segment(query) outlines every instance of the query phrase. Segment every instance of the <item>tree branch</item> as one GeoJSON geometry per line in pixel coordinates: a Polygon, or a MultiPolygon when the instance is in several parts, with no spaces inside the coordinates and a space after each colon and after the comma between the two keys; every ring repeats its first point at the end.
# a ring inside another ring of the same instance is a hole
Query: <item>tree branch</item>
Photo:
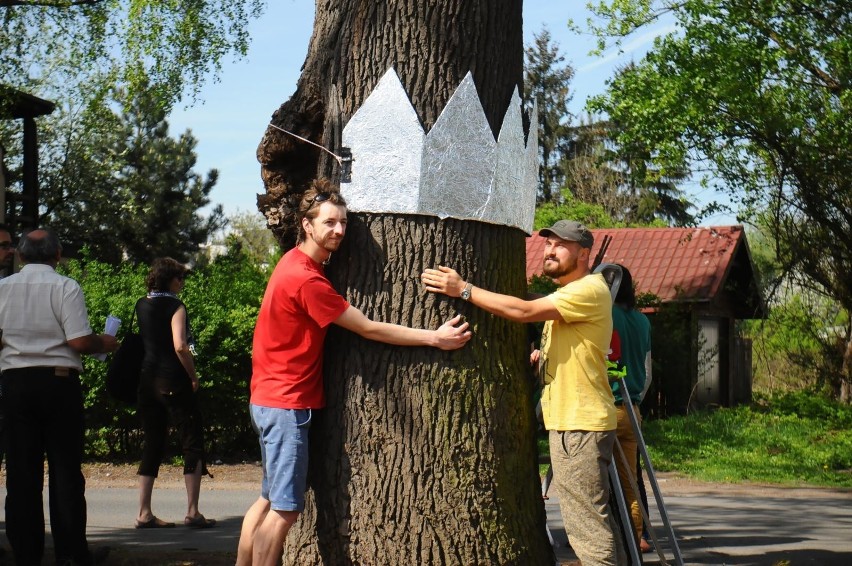
{"type": "Polygon", "coordinates": [[[18,6],[23,7],[45,7],[64,8],[83,5],[94,5],[103,1],[101,0],[0,0],[0,8],[9,8],[18,6]]]}

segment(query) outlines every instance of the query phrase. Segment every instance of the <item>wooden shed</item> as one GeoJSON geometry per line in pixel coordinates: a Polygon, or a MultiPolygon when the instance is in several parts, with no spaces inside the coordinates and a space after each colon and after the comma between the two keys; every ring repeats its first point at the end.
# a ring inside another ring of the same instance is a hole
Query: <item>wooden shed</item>
{"type": "Polygon", "coordinates": [[[22,121],[23,134],[22,138],[23,148],[22,180],[20,192],[13,192],[8,190],[3,167],[3,148],[0,146],[0,221],[8,225],[14,238],[25,230],[38,227],[39,223],[38,140],[36,118],[53,112],[55,107],[54,103],[6,86],[0,85],[0,119],[17,119],[22,121]]]}
{"type": "MultiPolygon", "coordinates": [[[[631,270],[638,296],[651,305],[643,309],[652,322],[653,385],[642,409],[658,415],[679,414],[695,407],[728,406],[751,401],[751,342],[738,334],[738,322],[745,319],[764,318],[766,310],[761,296],[744,229],[741,225],[691,228],[636,228],[592,230],[595,240],[592,257],[596,255],[605,237],[611,238],[602,262],[623,264],[631,270]]],[[[527,239],[527,278],[541,274],[545,239],[535,233],[527,239]]]]}

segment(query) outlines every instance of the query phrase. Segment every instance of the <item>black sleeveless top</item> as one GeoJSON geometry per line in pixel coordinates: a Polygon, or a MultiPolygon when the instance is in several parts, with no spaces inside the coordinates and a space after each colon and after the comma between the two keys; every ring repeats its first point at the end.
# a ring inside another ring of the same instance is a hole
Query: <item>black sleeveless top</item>
{"type": "MultiPolygon", "coordinates": [[[[189,376],[180,361],[175,351],[171,323],[173,315],[183,304],[178,298],[167,296],[143,297],[136,303],[136,314],[141,336],[144,343],[145,353],[142,365],[142,377],[146,377],[189,382],[189,376]]],[[[187,316],[187,336],[189,336],[189,324],[187,316]]]]}

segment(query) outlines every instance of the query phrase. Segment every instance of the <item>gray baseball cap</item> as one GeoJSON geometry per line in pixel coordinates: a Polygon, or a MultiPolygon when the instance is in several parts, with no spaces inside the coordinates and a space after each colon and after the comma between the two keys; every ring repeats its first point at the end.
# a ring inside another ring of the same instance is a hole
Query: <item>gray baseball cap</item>
{"type": "Polygon", "coordinates": [[[592,249],[594,242],[594,238],[591,232],[586,226],[579,222],[572,220],[559,220],[552,227],[539,230],[539,235],[543,237],[555,236],[563,240],[578,242],[582,247],[592,249]]]}

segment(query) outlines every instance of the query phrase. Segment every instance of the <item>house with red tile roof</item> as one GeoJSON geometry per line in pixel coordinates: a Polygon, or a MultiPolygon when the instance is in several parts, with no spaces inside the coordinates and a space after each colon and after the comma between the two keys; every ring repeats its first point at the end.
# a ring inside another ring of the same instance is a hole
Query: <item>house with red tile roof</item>
{"type": "MultiPolygon", "coordinates": [[[[689,408],[718,405],[729,406],[751,400],[751,343],[737,334],[738,321],[765,317],[765,306],[761,296],[744,229],[741,225],[691,228],[632,228],[592,230],[595,240],[591,255],[594,259],[605,244],[602,263],[618,263],[631,269],[637,296],[641,295],[652,305],[642,309],[652,321],[652,351],[654,384],[645,401],[652,412],[662,415],[686,412],[689,408]]],[[[542,272],[544,239],[536,232],[526,239],[526,274],[528,279],[542,272]]]]}

